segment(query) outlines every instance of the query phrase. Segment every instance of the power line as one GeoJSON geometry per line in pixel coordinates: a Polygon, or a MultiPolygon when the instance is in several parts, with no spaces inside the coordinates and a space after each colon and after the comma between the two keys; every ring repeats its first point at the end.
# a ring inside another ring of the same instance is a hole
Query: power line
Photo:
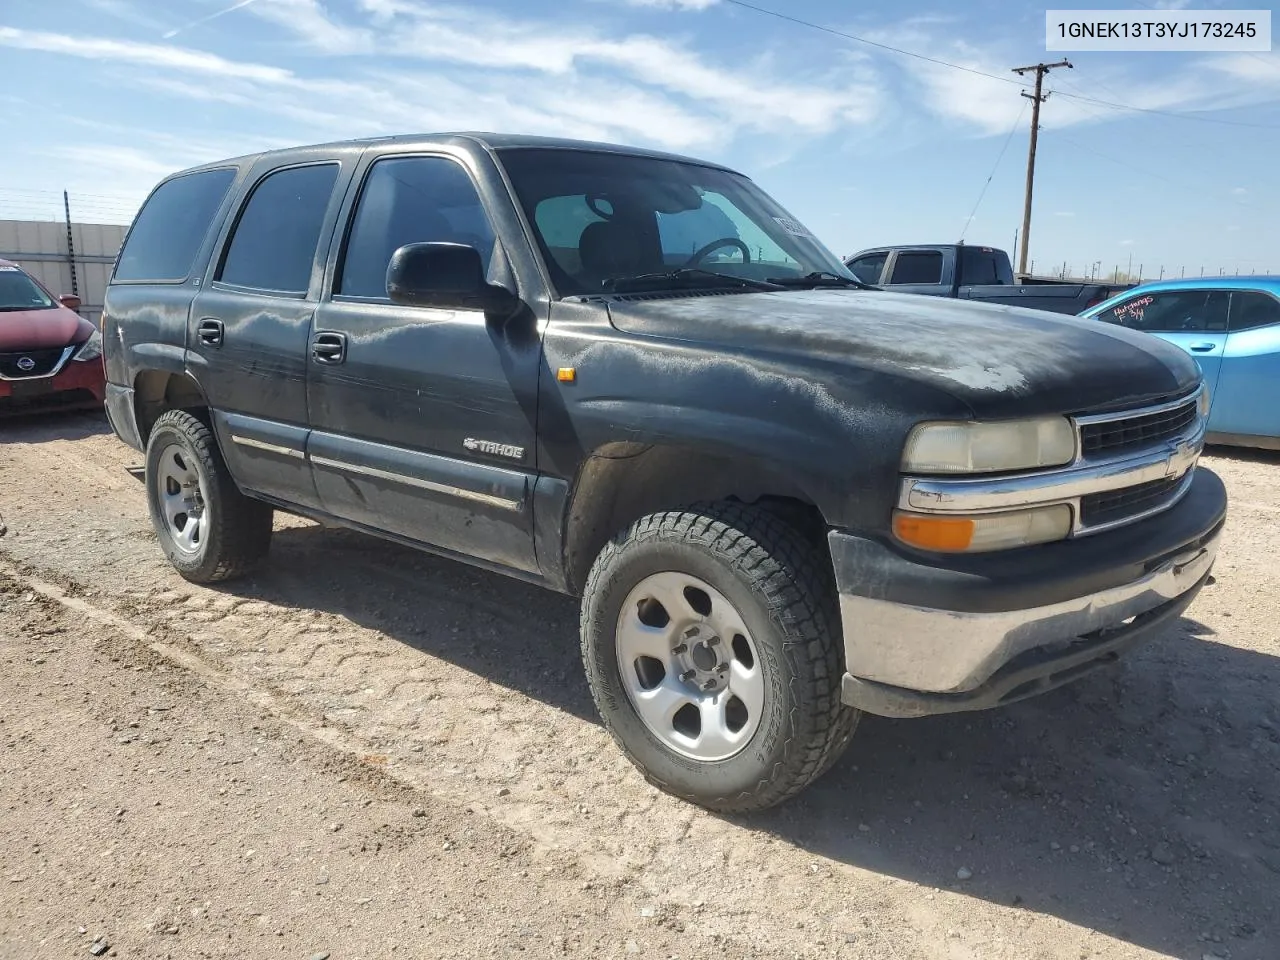
{"type": "MultiPolygon", "coordinates": [[[[897,47],[763,7],[744,0],[724,0],[725,3],[831,35],[911,58],[1005,83],[1021,85],[1019,81],[916,52],[897,47]]],[[[1252,123],[1205,116],[1195,113],[1183,113],[1155,108],[1146,108],[1058,90],[1060,96],[1122,110],[1193,121],[1257,129],[1280,129],[1280,125],[1252,123]]]]}
{"type": "MultiPolygon", "coordinates": [[[[45,196],[60,199],[63,191],[11,187],[3,186],[0,190],[0,194],[6,194],[10,193],[45,196]]],[[[72,195],[82,198],[115,201],[132,202],[131,196],[126,194],[103,194],[83,193],[74,190],[72,195]]]]}
{"type": "MultiPolygon", "coordinates": [[[[1128,169],[1145,177],[1157,179],[1180,188],[1203,192],[1207,185],[1194,183],[1190,180],[1174,179],[1128,161],[1103,153],[1074,139],[1051,127],[1046,127],[1046,131],[1056,141],[1060,141],[1105,160],[1128,169]]],[[[1244,200],[1238,198],[1228,201],[1237,206],[1249,206],[1244,200]]]]}
{"type": "Polygon", "coordinates": [[[893,46],[849,33],[752,4],[744,0],[724,0],[727,3],[795,24],[901,55],[1006,83],[1021,85],[1019,81],[893,46]]]}
{"type": "Polygon", "coordinates": [[[993,179],[1015,133],[1020,125],[1022,116],[1025,111],[1026,105],[1024,102],[1006,138],[989,175],[984,184],[972,210],[966,221],[960,237],[960,242],[962,242],[993,179]]]}
{"type": "Polygon", "coordinates": [[[1280,125],[1253,123],[1206,116],[1195,114],[1183,113],[1114,102],[1059,90],[1059,96],[1079,101],[1086,102],[1121,110],[1202,122],[1256,129],[1280,129],[1280,125]]]}

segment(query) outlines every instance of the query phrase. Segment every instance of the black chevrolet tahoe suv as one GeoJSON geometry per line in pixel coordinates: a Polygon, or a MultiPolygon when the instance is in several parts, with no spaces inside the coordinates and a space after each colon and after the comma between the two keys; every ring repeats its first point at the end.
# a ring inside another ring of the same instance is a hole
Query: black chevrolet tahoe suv
{"type": "Polygon", "coordinates": [[[1173,346],[1124,328],[1031,311],[869,290],[799,222],[744,176],[711,163],[614,146],[504,135],[460,134],[353,141],[263,153],[182,171],[159,184],[143,206],[117,259],[103,318],[110,423],[121,440],[145,454],[146,497],[162,548],[184,578],[203,584],[243,575],[267,555],[275,509],[347,526],[581,597],[581,650],[590,687],[609,732],[653,784],[718,811],[758,810],[791,797],[836,762],[863,711],[900,718],[987,708],[1045,691],[1106,664],[1183,612],[1210,574],[1227,508],[1220,478],[1198,466],[1208,403],[1196,364],[1173,346]]]}

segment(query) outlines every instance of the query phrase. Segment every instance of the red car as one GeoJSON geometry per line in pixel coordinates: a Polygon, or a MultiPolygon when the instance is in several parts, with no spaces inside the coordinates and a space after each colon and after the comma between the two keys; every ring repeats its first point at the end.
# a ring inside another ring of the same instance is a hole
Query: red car
{"type": "Polygon", "coordinates": [[[94,325],[77,314],[81,299],[72,295],[57,297],[15,264],[0,258],[0,414],[25,412],[51,408],[102,408],[105,398],[105,376],[100,333],[94,325]]]}

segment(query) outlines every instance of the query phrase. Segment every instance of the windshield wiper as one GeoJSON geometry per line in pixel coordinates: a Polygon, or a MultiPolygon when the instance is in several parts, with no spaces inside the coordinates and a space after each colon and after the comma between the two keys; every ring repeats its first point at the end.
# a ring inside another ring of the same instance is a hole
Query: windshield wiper
{"type": "Polygon", "coordinates": [[[868,290],[876,290],[881,289],[853,278],[847,277],[828,271],[815,271],[800,277],[768,277],[768,282],[784,287],[809,287],[828,286],[851,287],[868,290]]]}
{"type": "Polygon", "coordinates": [[[741,277],[698,268],[682,268],[664,273],[651,273],[610,278],[601,283],[604,289],[611,292],[624,292],[648,289],[660,289],[665,285],[677,284],[682,285],[706,280],[725,281],[744,287],[766,291],[775,291],[784,289],[783,285],[772,280],[767,281],[741,277]]]}

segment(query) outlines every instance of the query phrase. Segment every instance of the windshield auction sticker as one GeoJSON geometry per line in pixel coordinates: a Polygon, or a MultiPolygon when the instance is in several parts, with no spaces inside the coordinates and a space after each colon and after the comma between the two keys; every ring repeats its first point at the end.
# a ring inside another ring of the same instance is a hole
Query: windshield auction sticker
{"type": "Polygon", "coordinates": [[[1134,11],[1106,10],[1049,10],[1046,14],[1046,50],[1051,51],[1192,51],[1205,52],[1264,52],[1272,50],[1271,33],[1272,10],[1157,10],[1145,9],[1134,11]]]}

